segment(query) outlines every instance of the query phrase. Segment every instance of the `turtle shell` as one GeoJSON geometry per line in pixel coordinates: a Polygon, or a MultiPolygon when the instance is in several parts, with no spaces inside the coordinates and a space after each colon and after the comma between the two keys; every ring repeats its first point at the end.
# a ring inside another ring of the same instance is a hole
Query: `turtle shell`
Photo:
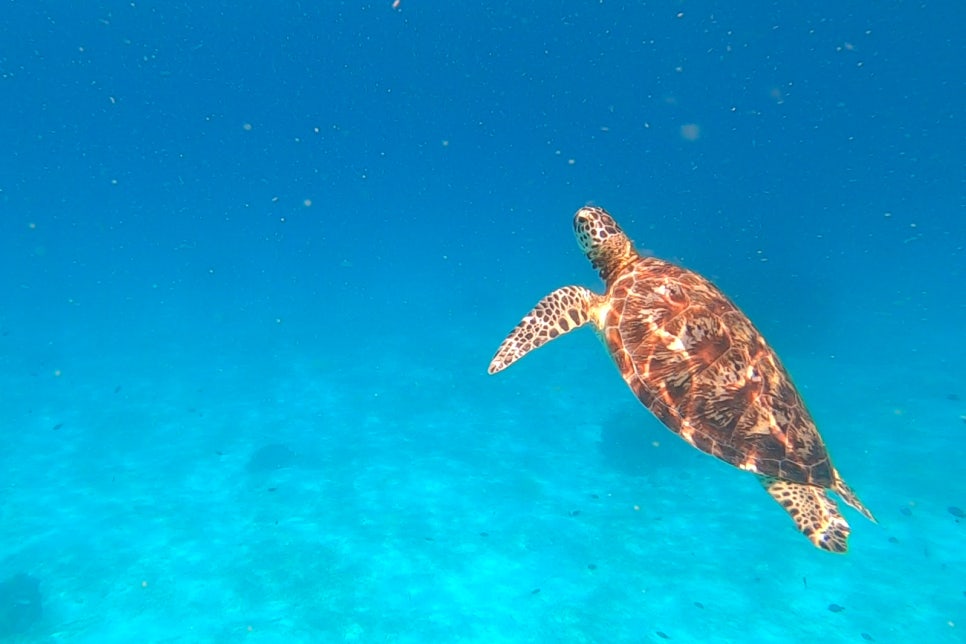
{"type": "Polygon", "coordinates": [[[825,446],[812,419],[785,368],[748,318],[710,281],[693,272],[657,258],[638,258],[607,281],[609,306],[602,316],[600,333],[631,391],[670,429],[697,448],[742,469],[798,483],[830,487],[835,477],[825,446]]]}

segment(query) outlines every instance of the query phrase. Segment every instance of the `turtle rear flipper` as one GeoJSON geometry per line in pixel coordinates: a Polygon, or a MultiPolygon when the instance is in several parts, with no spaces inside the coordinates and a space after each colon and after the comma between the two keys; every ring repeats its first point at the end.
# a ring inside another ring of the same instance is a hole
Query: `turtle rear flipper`
{"type": "Polygon", "coordinates": [[[591,312],[601,298],[589,289],[578,286],[568,286],[556,290],[541,299],[531,312],[527,314],[502,342],[488,368],[488,374],[494,374],[506,368],[529,352],[564,334],[586,324],[591,318],[591,312]]]}
{"type": "Polygon", "coordinates": [[[811,485],[796,483],[768,477],[760,477],[761,483],[773,498],[789,513],[799,530],[818,548],[835,553],[843,553],[847,551],[847,540],[850,532],[850,528],[834,501],[830,499],[824,489],[811,485]]]}

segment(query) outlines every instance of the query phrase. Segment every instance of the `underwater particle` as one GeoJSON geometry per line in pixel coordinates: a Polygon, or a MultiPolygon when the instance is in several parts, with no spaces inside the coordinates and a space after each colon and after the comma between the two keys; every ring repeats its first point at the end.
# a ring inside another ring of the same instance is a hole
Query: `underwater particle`
{"type": "Polygon", "coordinates": [[[949,506],[948,509],[949,513],[958,518],[966,518],[966,513],[960,508],[956,506],[949,506]]]}
{"type": "Polygon", "coordinates": [[[862,632],[861,635],[864,640],[869,641],[875,641],[873,637],[868,633],[866,632],[862,632]]]}
{"type": "Polygon", "coordinates": [[[670,638],[667,634],[662,631],[656,631],[656,633],[660,638],[665,639],[670,639],[670,638]]]}
{"type": "Polygon", "coordinates": [[[701,130],[700,126],[694,123],[689,123],[681,126],[680,129],[680,137],[687,141],[697,141],[701,136],[701,130]]]}
{"type": "Polygon", "coordinates": [[[838,613],[844,611],[846,607],[836,604],[837,603],[832,603],[828,605],[828,610],[834,613],[838,613]]]}

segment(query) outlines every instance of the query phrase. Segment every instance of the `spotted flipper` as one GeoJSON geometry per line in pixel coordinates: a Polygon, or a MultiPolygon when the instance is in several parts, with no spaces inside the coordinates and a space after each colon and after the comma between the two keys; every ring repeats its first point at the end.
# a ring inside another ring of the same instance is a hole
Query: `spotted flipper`
{"type": "Polygon", "coordinates": [[[501,344],[489,366],[488,373],[494,374],[504,369],[531,351],[564,334],[585,324],[591,320],[592,315],[602,298],[588,289],[578,286],[568,286],[556,290],[543,298],[530,313],[526,315],[501,344]]]}
{"type": "Polygon", "coordinates": [[[818,548],[837,553],[846,553],[850,527],[839,511],[834,501],[830,499],[824,489],[811,485],[790,482],[768,477],[760,477],[761,483],[775,500],[789,513],[799,530],[818,548]]]}

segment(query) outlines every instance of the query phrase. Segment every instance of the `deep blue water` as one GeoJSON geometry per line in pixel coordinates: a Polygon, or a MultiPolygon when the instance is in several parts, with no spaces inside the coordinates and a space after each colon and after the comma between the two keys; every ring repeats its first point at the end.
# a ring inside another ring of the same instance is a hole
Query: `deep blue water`
{"type": "Polygon", "coordinates": [[[619,2],[550,3],[304,2],[4,2],[0,7],[0,405],[0,641],[518,642],[966,641],[966,178],[966,9],[954,2],[811,3],[619,2]],[[753,480],[679,442],[636,403],[589,330],[568,335],[493,378],[485,369],[500,340],[542,295],[566,283],[602,288],[572,239],[570,217],[587,202],[607,207],[642,249],[708,275],[750,315],[790,368],[842,473],[880,520],[877,526],[844,509],[853,531],[847,556],[815,550],[753,480]]]}

